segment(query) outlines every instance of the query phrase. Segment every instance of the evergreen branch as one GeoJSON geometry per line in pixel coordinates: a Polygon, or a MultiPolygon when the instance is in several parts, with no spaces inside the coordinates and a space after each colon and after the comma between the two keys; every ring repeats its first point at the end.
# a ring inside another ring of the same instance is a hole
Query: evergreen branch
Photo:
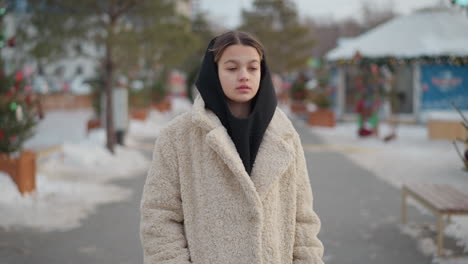
{"type": "Polygon", "coordinates": [[[465,162],[465,160],[459,148],[458,149],[458,144],[457,146],[456,141],[453,141],[453,144],[458,154],[462,161],[463,162],[465,162]]]}
{"type": "Polygon", "coordinates": [[[110,14],[113,19],[117,19],[118,18],[123,14],[125,13],[130,9],[137,5],[137,0],[130,0],[125,2],[123,1],[119,1],[119,3],[116,7],[116,10],[110,14]]]}
{"type": "Polygon", "coordinates": [[[466,127],[464,128],[467,128],[468,121],[461,111],[455,104],[456,103],[451,102],[451,104],[457,111],[460,115],[464,121],[464,124],[462,124],[466,127]]]}

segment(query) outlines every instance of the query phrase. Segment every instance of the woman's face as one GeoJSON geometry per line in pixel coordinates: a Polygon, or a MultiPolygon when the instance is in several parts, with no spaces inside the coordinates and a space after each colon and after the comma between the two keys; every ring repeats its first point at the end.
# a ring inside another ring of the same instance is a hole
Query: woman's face
{"type": "Polygon", "coordinates": [[[218,75],[225,95],[232,101],[238,103],[245,103],[251,100],[255,96],[258,91],[261,77],[260,59],[260,55],[254,47],[237,44],[236,45],[232,45],[226,48],[223,53],[218,62],[218,75]]]}

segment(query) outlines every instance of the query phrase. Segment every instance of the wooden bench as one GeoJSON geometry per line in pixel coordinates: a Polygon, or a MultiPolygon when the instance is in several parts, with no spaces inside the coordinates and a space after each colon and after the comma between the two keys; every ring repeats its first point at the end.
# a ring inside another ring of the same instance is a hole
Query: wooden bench
{"type": "Polygon", "coordinates": [[[452,215],[468,215],[468,195],[447,184],[412,184],[410,185],[403,185],[402,190],[402,223],[406,225],[406,217],[407,197],[410,196],[420,203],[434,212],[438,219],[437,225],[438,239],[437,237],[438,245],[438,256],[442,257],[444,225],[443,218],[446,215],[449,222],[452,215]]]}

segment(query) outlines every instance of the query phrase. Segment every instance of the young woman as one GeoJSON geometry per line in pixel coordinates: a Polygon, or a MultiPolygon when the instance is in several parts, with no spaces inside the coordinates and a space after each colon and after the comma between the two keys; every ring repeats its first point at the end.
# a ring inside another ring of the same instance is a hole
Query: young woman
{"type": "Polygon", "coordinates": [[[200,93],[194,103],[192,111],[175,118],[160,134],[156,141],[153,158],[144,189],[141,206],[141,236],[146,264],[209,264],[311,264],[322,263],[323,246],[317,237],[320,227],[319,219],[312,209],[312,194],[303,150],[297,133],[285,114],[278,107],[262,45],[246,32],[231,31],[214,38],[209,44],[196,85],[200,93]]]}

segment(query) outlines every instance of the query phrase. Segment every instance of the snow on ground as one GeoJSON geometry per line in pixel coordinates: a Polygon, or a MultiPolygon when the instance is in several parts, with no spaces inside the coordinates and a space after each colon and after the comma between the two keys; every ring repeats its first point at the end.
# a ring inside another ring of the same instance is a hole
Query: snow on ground
{"type": "Polygon", "coordinates": [[[86,136],[86,123],[93,115],[92,109],[83,109],[85,110],[52,111],[46,112],[44,119],[40,121],[36,128],[36,134],[24,144],[24,148],[34,149],[35,150],[59,145],[66,141],[70,143],[76,143],[87,137],[86,136]]]}
{"type": "MultiPolygon", "coordinates": [[[[358,138],[357,133],[357,123],[340,123],[334,128],[328,128],[310,127],[311,133],[318,135],[327,145],[319,150],[339,151],[359,165],[372,172],[378,177],[399,189],[403,183],[417,182],[430,183],[445,183],[450,184],[463,191],[468,190],[468,173],[463,170],[463,165],[451,142],[446,140],[429,140],[427,130],[424,125],[400,125],[397,129],[397,139],[386,143],[381,138],[389,134],[390,128],[382,123],[380,130],[380,138],[373,137],[369,138],[358,138]]],[[[456,239],[458,244],[468,252],[468,217],[452,217],[453,223],[447,226],[445,234],[456,239]]],[[[435,241],[413,235],[419,239],[418,244],[423,254],[434,255],[436,251],[435,241]]],[[[403,227],[402,232],[406,234],[416,234],[417,230],[408,231],[408,227],[403,227]]],[[[425,209],[412,201],[415,207],[427,213],[425,209]]],[[[451,259],[451,262],[436,260],[442,263],[458,263],[451,259]]],[[[304,146],[305,150],[312,147],[304,146]]],[[[461,261],[467,262],[466,258],[461,261]]]]}
{"type": "Polygon", "coordinates": [[[162,113],[154,110],[150,111],[148,118],[144,121],[132,120],[129,127],[129,134],[131,137],[130,141],[133,142],[132,140],[136,138],[139,139],[152,139],[156,137],[167,122],[183,112],[190,111],[192,104],[187,100],[183,98],[178,98],[176,97],[172,99],[172,110],[168,112],[162,113]]]}
{"type": "Polygon", "coordinates": [[[49,231],[58,230],[63,231],[79,227],[82,220],[95,211],[98,205],[121,201],[129,198],[132,193],[127,189],[111,183],[111,181],[120,178],[133,177],[141,175],[147,170],[149,162],[145,156],[136,150],[117,146],[113,156],[104,146],[104,130],[98,130],[91,133],[90,137],[74,143],[68,143],[66,138],[64,143],[58,147],[56,151],[39,161],[36,177],[37,184],[35,192],[29,195],[21,196],[7,174],[0,174],[0,211],[2,216],[0,220],[0,226],[8,229],[27,227],[42,231],[49,231]]]}
{"type": "Polygon", "coordinates": [[[47,174],[40,172],[36,175],[36,185],[37,191],[31,195],[21,196],[18,192],[16,187],[8,175],[0,172],[0,211],[2,216],[0,219],[0,226],[6,229],[19,228],[32,228],[39,231],[66,231],[81,226],[80,221],[84,220],[88,215],[95,212],[98,205],[125,200],[131,195],[131,191],[113,184],[86,182],[68,179],[50,179],[47,174]]]}
{"type": "Polygon", "coordinates": [[[146,121],[140,121],[132,120],[129,125],[129,132],[126,138],[129,146],[116,146],[114,156],[105,147],[105,129],[95,129],[86,135],[86,123],[92,116],[92,110],[59,111],[47,112],[44,119],[38,124],[36,135],[25,143],[25,147],[37,151],[39,155],[36,178],[36,192],[23,196],[18,193],[16,187],[7,174],[0,172],[0,226],[7,229],[16,228],[32,228],[39,231],[64,231],[79,227],[81,221],[96,211],[99,205],[121,201],[130,198],[132,191],[112,183],[113,180],[144,175],[149,166],[149,159],[132,146],[143,140],[154,140],[158,134],[159,130],[174,116],[190,109],[191,104],[186,99],[173,98],[173,110],[167,113],[152,111],[146,121]]]}

